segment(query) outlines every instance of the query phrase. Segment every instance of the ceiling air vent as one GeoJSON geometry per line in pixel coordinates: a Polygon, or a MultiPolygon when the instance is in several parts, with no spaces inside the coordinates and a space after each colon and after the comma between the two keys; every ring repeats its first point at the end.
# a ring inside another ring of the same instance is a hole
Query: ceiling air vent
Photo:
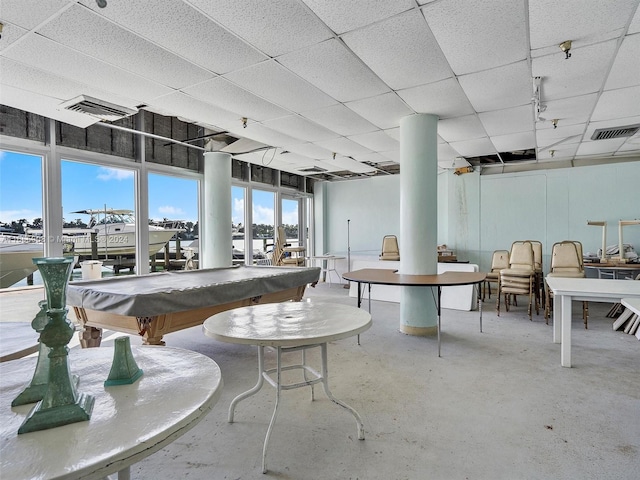
{"type": "Polygon", "coordinates": [[[320,173],[325,172],[328,170],[315,166],[312,167],[304,168],[298,170],[298,171],[306,173],[320,173]]]}
{"type": "Polygon", "coordinates": [[[137,113],[136,109],[120,106],[98,99],[84,95],[82,95],[71,100],[62,103],[59,108],[72,111],[79,113],[87,114],[104,120],[111,121],[117,120],[137,113]]]}
{"type": "Polygon", "coordinates": [[[602,129],[596,129],[591,137],[591,140],[600,140],[617,138],[624,137],[629,137],[637,133],[640,128],[640,124],[626,126],[602,129]]]}

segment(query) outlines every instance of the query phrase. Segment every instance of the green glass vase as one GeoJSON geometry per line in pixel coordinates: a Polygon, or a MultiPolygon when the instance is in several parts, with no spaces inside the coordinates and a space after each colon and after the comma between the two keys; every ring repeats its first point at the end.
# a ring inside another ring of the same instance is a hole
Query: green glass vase
{"type": "Polygon", "coordinates": [[[37,403],[18,430],[19,434],[52,428],[72,423],[89,420],[95,399],[90,395],[78,393],[69,370],[68,354],[69,350],[67,346],[73,335],[75,329],[67,319],[66,298],[66,289],[72,272],[74,260],[72,257],[44,257],[33,259],[41,274],[45,289],[47,302],[46,313],[48,320],[40,335],[40,341],[49,348],[49,367],[47,389],[42,400],[37,403]]]}

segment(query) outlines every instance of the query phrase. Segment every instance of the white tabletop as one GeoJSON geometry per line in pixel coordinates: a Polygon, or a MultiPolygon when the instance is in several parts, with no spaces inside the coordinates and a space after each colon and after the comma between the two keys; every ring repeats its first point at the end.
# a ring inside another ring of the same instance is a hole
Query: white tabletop
{"type": "Polygon", "coordinates": [[[622,298],[621,300],[621,304],[626,307],[633,311],[636,315],[640,315],[640,298],[622,298]]]}
{"type": "Polygon", "coordinates": [[[371,316],[365,311],[352,306],[331,303],[311,302],[284,302],[282,303],[268,304],[239,308],[214,315],[205,321],[203,327],[205,335],[224,342],[279,347],[290,347],[324,343],[356,335],[368,329],[371,325],[371,316]]]}
{"type": "Polygon", "coordinates": [[[104,387],[103,383],[109,372],[113,355],[113,348],[72,349],[70,355],[70,371],[80,377],[78,392],[94,395],[95,402],[90,420],[55,428],[18,435],[17,430],[34,404],[11,408],[10,403],[32,378],[36,358],[26,358],[0,364],[0,471],[3,479],[87,479],[100,478],[123,469],[157,451],[177,438],[196,425],[218,400],[223,384],[219,367],[213,360],[195,352],[167,347],[143,346],[131,348],[137,363],[144,373],[138,381],[131,385],[104,387]]]}
{"type": "Polygon", "coordinates": [[[571,295],[575,300],[609,301],[627,296],[633,297],[640,296],[640,281],[584,278],[556,277],[546,276],[546,282],[555,295],[571,295]]]}

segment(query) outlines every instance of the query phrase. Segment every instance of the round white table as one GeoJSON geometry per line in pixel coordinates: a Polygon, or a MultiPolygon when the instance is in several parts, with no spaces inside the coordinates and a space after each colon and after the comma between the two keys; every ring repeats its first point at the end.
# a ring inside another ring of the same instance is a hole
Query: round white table
{"type": "Polygon", "coordinates": [[[32,378],[36,358],[25,358],[0,364],[0,471],[5,479],[99,479],[116,472],[120,480],[129,479],[131,465],[159,450],[195,426],[215,404],[219,398],[223,384],[220,370],[217,364],[208,357],[188,350],[155,346],[131,347],[135,360],[144,373],[140,379],[131,385],[103,387],[112,364],[113,348],[71,349],[69,358],[71,372],[79,376],[78,392],[87,393],[96,397],[90,420],[18,435],[17,431],[34,404],[10,408],[11,402],[32,378]]]}
{"type": "Polygon", "coordinates": [[[328,386],[327,343],[359,334],[371,327],[371,316],[366,311],[350,306],[338,304],[306,302],[286,302],[239,308],[214,315],[205,321],[203,327],[205,335],[223,342],[258,346],[258,380],[254,387],[234,398],[229,407],[229,422],[233,422],[235,406],[242,400],[258,392],[266,381],[276,388],[276,399],[274,411],[264,441],[262,461],[263,473],[267,473],[266,456],[268,442],[277,416],[281,391],[296,388],[311,387],[311,396],[313,401],[313,384],[322,383],[325,393],[330,400],[351,412],[356,419],[358,438],[364,440],[364,430],[361,418],[356,410],[333,396],[328,386]],[[321,349],[321,373],[306,363],[306,349],[317,347],[321,349]],[[281,380],[282,370],[302,369],[303,377],[301,383],[283,384],[281,380]],[[302,351],[302,360],[300,364],[282,366],[282,352],[302,351]],[[266,369],[264,362],[264,347],[272,347],[277,350],[276,369],[266,369]]]}

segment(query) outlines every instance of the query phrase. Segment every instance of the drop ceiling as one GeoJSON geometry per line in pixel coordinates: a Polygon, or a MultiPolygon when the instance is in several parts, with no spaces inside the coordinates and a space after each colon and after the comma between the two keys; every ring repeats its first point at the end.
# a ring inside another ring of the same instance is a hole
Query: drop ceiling
{"type": "Polygon", "coordinates": [[[109,0],[103,9],[93,0],[3,0],[0,9],[0,103],[85,128],[101,119],[63,108],[64,104],[84,95],[128,109],[143,109],[180,118],[214,131],[249,140],[252,153],[229,147],[238,159],[298,174],[330,179],[340,171],[360,175],[392,174],[400,171],[399,122],[402,117],[418,113],[438,114],[438,162],[445,169],[473,164],[489,167],[521,163],[538,168],[592,161],[640,160],[640,135],[592,141],[595,130],[640,125],[640,0],[304,0],[167,0],[141,1],[109,0]],[[568,40],[572,42],[569,58],[558,46],[568,40]],[[538,89],[533,78],[540,77],[538,89]]]}

